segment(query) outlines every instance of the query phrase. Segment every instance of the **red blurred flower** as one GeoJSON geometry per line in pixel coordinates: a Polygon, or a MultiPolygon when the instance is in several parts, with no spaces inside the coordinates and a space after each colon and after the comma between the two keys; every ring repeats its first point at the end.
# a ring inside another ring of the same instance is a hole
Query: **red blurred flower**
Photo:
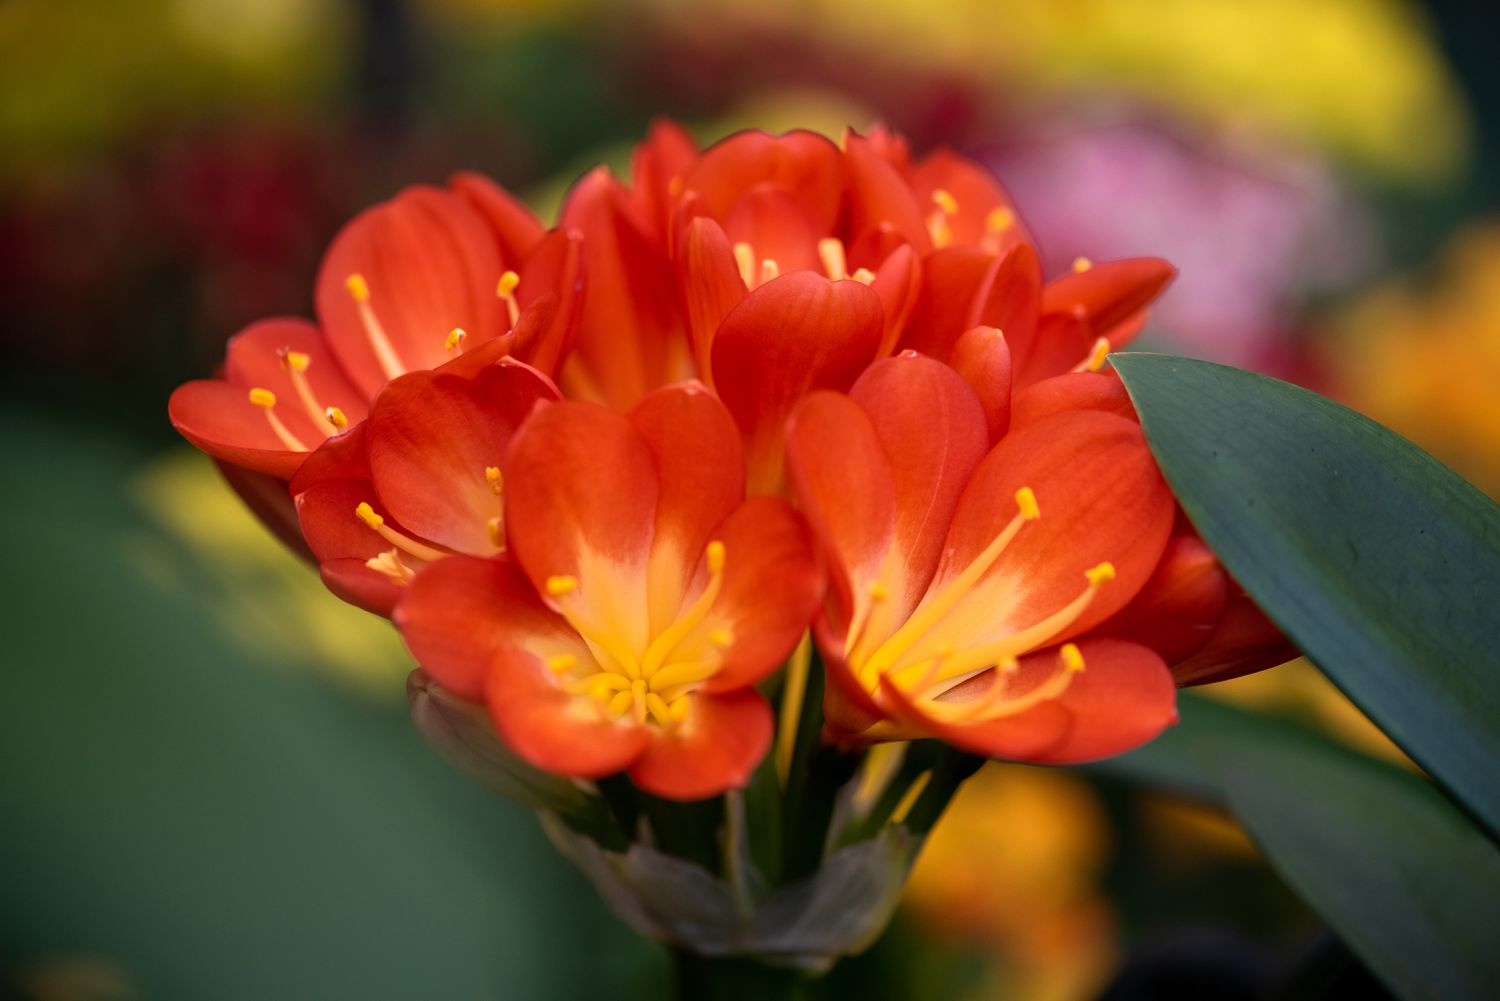
{"type": "MultiPolygon", "coordinates": [[[[506,556],[488,559],[460,555],[442,559],[418,573],[396,608],[395,620],[415,658],[441,685],[464,698],[486,703],[501,735],[521,756],[550,772],[596,778],[626,770],[641,789],[677,799],[703,798],[744,784],[769,744],[773,723],[769,705],[751,686],[781,665],[801,636],[821,595],[821,581],[800,519],[782,500],[744,497],[744,465],[738,435],[725,408],[699,385],[659,389],[623,416],[591,403],[564,402],[541,406],[517,431],[503,459],[506,556]]],[[[428,405],[412,399],[412,421],[422,421],[428,405]]],[[[427,480],[428,489],[441,493],[446,483],[427,480]]],[[[377,432],[381,403],[369,432],[377,432]]]]}
{"type": "MultiPolygon", "coordinates": [[[[1224,650],[1208,651],[1220,629],[1234,630],[1228,578],[1191,534],[1173,535],[1176,507],[1115,377],[1089,373],[1059,375],[1017,395],[1008,429],[997,435],[980,397],[954,369],[913,352],[871,365],[847,394],[815,393],[798,405],[788,428],[788,464],[795,491],[834,570],[831,602],[815,628],[830,673],[826,712],[830,738],[851,743],[936,736],[979,754],[1044,762],[1080,761],[1119,753],[1148,740],[1175,719],[1173,662],[1187,661],[1181,682],[1194,683],[1225,672],[1224,650]]],[[[1266,636],[1237,651],[1267,657],[1266,636]]]]}

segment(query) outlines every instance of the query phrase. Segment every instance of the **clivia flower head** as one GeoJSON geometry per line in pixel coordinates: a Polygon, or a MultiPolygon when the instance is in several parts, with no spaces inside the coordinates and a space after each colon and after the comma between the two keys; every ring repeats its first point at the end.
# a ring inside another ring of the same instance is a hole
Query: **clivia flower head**
{"type": "Polygon", "coordinates": [[[866,137],[850,131],[839,145],[813,133],[738,133],[701,152],[679,128],[660,124],[636,153],[632,188],[624,187],[601,168],[578,182],[563,208],[563,222],[583,234],[587,275],[576,353],[559,376],[565,392],[625,407],[655,386],[694,375],[722,397],[746,437],[752,491],[782,491],[781,430],[796,400],[816,389],[847,390],[867,364],[902,349],[914,349],[974,375],[989,406],[1009,397],[1010,389],[1072,370],[1095,370],[1140,330],[1147,306],[1175,273],[1164,261],[1145,259],[1093,264],[1080,258],[1071,273],[1046,284],[1028,234],[1002,189],[981,167],[946,151],[914,161],[900,138],[878,128],[866,137]],[[998,333],[986,338],[962,340],[980,325],[998,333]]]}
{"type": "Polygon", "coordinates": [[[1171,682],[1198,683],[1261,667],[1285,648],[1181,518],[1154,466],[1118,380],[1094,370],[1133,335],[1173,270],[1158,260],[1088,263],[1047,284],[1016,208],[983,169],[947,151],[917,159],[884,128],[835,143],[811,133],[740,133],[702,151],[678,127],[661,124],[637,151],[630,188],[595,170],[574,187],[550,233],[497,186],[463,174],[446,190],[414,188],[354,219],[331,245],[318,282],[319,325],[280,319],[254,325],[232,341],[223,378],[184,385],[170,404],[178,429],[255,488],[263,510],[294,496],[297,527],[333,592],[398,622],[423,667],[454,694],[487,702],[504,737],[541,766],[579,777],[627,767],[662,789],[699,790],[743,778],[769,733],[764,703],[746,687],[775,668],[810,622],[821,595],[799,518],[776,496],[794,497],[815,526],[834,590],[815,627],[831,673],[828,733],[847,745],[933,733],[982,752],[1052,761],[1113,752],[1148,738],[1171,719],[1171,682]],[[730,709],[740,714],[735,766],[711,781],[664,780],[652,768],[730,709]]]}
{"type": "Polygon", "coordinates": [[[416,186],[356,217],[339,233],[326,253],[317,284],[318,325],[299,319],[271,319],[254,323],[230,340],[222,378],[189,382],[174,392],[168,408],[175,428],[197,446],[224,463],[288,480],[317,446],[363,421],[376,394],[389,381],[408,372],[451,366],[469,371],[509,354],[551,371],[568,348],[574,320],[578,265],[577,240],[559,231],[546,232],[524,208],[490,182],[473,175],[459,175],[450,190],[416,186]]]}

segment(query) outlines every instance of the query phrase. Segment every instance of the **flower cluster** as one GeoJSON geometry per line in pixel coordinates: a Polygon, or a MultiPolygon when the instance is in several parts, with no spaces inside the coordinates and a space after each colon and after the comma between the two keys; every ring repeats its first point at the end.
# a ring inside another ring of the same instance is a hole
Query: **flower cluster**
{"type": "Polygon", "coordinates": [[[627,773],[638,788],[669,799],[701,799],[745,784],[771,743],[775,720],[762,688],[810,631],[826,668],[823,740],[842,749],[930,736],[978,754],[1045,763],[1115,754],[1148,740],[1174,719],[1174,690],[1284,660],[1286,646],[1190,530],[1156,468],[1121,382],[1106,370],[1106,355],[1131,340],[1174,271],[1162,260],[1084,261],[1049,283],[1016,209],[984,170],[947,151],[916,159],[897,135],[738,134],[702,151],[677,127],[661,124],[637,150],[629,186],[600,168],[573,187],[551,231],[490,181],[462,174],[446,190],[414,188],[352,220],[328,250],[317,285],[318,324],[284,318],[256,323],[231,341],[222,377],[181,386],[169,406],[178,431],[218,460],[261,515],[300,536],[335,594],[393,620],[427,676],[455,697],[484,705],[503,742],[539,769],[582,779],[627,773]]]}

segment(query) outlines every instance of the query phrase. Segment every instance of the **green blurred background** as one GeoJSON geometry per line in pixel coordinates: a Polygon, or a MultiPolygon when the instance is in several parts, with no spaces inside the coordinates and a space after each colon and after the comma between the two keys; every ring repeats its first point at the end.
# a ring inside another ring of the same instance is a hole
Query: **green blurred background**
{"type": "MultiPolygon", "coordinates": [[[[885,119],[923,148],[949,143],[991,165],[1013,192],[1055,271],[1076,255],[1162,254],[1183,269],[1147,334],[1150,345],[1270,371],[1343,399],[1412,437],[1494,495],[1500,490],[1500,88],[1487,12],[1478,4],[1405,0],[862,0],[591,3],[584,0],[5,0],[0,3],[0,510],[6,533],[4,721],[0,744],[0,997],[60,1001],[133,999],[657,997],[667,982],[665,955],[630,935],[546,841],[532,815],[469,784],[427,749],[406,722],[402,680],[410,665],[389,627],[327,596],[310,570],[279,549],[166,424],[165,399],[175,384],[210,371],[236,328],[266,314],[309,314],[318,255],[343,219],[403,186],[469,167],[489,172],[549,213],[572,177],[597,160],[618,163],[655,115],[680,117],[706,141],[742,125],[840,130],[885,119]]],[[[1318,945],[1320,929],[1229,820],[1193,802],[1143,790],[1129,765],[1102,771],[987,768],[929,847],[893,931],[823,987],[832,995],[1086,1001],[1126,970],[1112,997],[1193,997],[1194,970],[1249,996],[1318,945]],[[1130,983],[1166,968],[1188,993],[1129,993],[1130,983]]],[[[1216,693],[1381,754],[1397,754],[1305,664],[1218,688],[1216,693]]]]}

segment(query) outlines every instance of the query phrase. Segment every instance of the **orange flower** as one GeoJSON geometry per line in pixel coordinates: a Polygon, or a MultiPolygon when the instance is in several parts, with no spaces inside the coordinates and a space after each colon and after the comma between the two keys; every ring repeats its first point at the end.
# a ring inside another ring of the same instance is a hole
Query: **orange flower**
{"type": "Polygon", "coordinates": [[[566,775],[594,778],[626,770],[641,789],[676,799],[702,798],[744,784],[769,745],[773,724],[770,706],[751,686],[781,665],[801,636],[821,595],[821,580],[800,519],[782,500],[744,497],[743,457],[737,432],[722,405],[698,385],[659,389],[623,416],[591,403],[564,402],[541,406],[515,433],[503,461],[506,557],[452,556],[418,573],[396,607],[395,620],[413,654],[433,678],[460,697],[485,702],[501,735],[516,752],[540,768],[566,775]]]}
{"type": "Polygon", "coordinates": [[[1155,572],[1172,531],[1175,505],[1135,422],[1111,408],[1095,374],[1063,376],[1047,386],[1051,407],[1019,406],[1009,430],[992,445],[980,398],[952,368],[912,353],[874,364],[847,394],[814,393],[797,408],[788,431],[788,462],[795,490],[834,569],[834,597],[816,629],[830,674],[826,713],[830,738],[851,744],[934,736],[979,754],[1044,762],[1080,761],[1119,753],[1152,738],[1175,718],[1173,677],[1157,651],[1097,629],[1128,604],[1155,572]]]}
{"type": "Polygon", "coordinates": [[[576,354],[561,376],[565,392],[625,407],[655,386],[694,375],[725,399],[747,442],[751,492],[777,492],[783,485],[780,432],[796,401],[816,389],[846,390],[869,363],[903,348],[913,348],[974,376],[993,421],[1002,425],[1011,389],[1071,370],[1093,369],[1140,330],[1145,308],[1175,273],[1164,261],[1145,259],[1096,265],[1080,260],[1069,275],[1044,284],[1036,252],[1007,196],[983,168],[944,150],[913,163],[903,141],[884,130],[846,136],[841,147],[814,133],[741,132],[700,153],[681,129],[661,123],[636,152],[633,189],[626,189],[601,169],[585,177],[569,196],[562,221],[583,234],[587,282],[576,354]],[[964,338],[981,325],[989,334],[964,338]]]}
{"type": "Polygon", "coordinates": [[[168,407],[174,426],[192,443],[223,462],[288,481],[315,447],[364,420],[373,398],[388,381],[408,372],[451,366],[469,372],[508,353],[531,361],[546,372],[555,367],[569,344],[578,267],[577,240],[558,231],[548,233],[508,195],[478,176],[460,175],[450,191],[426,187],[409,188],[390,201],[366,210],[345,226],[328,249],[317,284],[318,325],[298,319],[270,319],[253,324],[230,340],[223,378],[190,382],[174,392],[168,407]]]}

